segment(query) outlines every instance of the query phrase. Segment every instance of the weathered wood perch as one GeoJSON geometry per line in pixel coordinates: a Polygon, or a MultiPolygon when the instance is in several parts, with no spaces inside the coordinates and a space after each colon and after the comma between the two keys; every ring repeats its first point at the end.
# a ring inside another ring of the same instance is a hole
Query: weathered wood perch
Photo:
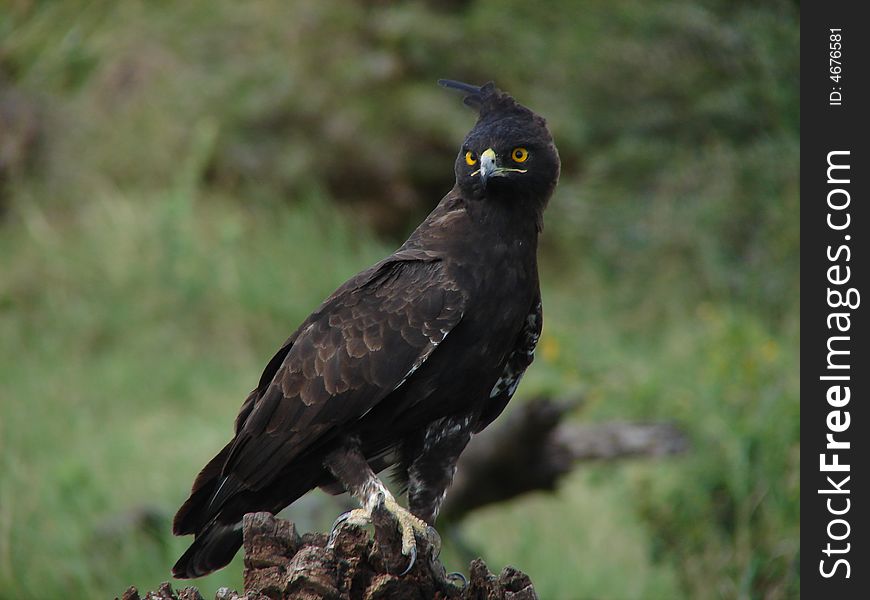
{"type": "MultiPolygon", "coordinates": [[[[330,545],[325,534],[306,534],[300,537],[293,523],[266,513],[253,513],[245,516],[243,527],[244,543],[244,591],[240,593],[223,588],[215,595],[216,600],[386,600],[390,599],[513,600],[532,600],[537,598],[529,577],[517,570],[507,566],[498,577],[491,574],[481,559],[471,562],[468,584],[463,590],[453,586],[443,580],[443,567],[436,561],[433,565],[426,556],[431,549],[422,542],[418,559],[409,573],[399,577],[408,559],[400,554],[401,542],[393,516],[384,511],[374,514],[374,540],[366,529],[351,525],[341,529],[330,545]]],[[[203,600],[198,590],[190,586],[175,592],[168,582],[145,595],[144,600],[203,600]]],[[[122,600],[141,600],[138,591],[131,586],[122,596],[122,600]]]]}

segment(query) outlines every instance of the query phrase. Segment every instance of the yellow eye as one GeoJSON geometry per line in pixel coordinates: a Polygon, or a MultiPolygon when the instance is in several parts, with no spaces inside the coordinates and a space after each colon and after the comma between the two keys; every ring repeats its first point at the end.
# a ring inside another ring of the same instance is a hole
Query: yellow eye
{"type": "Polygon", "coordinates": [[[521,163],[526,161],[529,155],[529,153],[527,149],[523,147],[517,147],[512,150],[511,154],[511,158],[517,163],[521,163]]]}
{"type": "Polygon", "coordinates": [[[472,166],[476,164],[477,163],[477,159],[475,155],[472,151],[467,151],[465,155],[465,160],[467,164],[467,165],[472,166]]]}

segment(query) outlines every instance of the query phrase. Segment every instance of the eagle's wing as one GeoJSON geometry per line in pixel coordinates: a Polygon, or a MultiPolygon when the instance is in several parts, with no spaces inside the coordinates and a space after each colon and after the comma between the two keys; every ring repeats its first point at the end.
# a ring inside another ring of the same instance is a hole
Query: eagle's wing
{"type": "Polygon", "coordinates": [[[534,352],[542,330],[543,320],[541,299],[539,293],[532,305],[523,327],[518,335],[513,349],[506,360],[501,374],[491,391],[489,399],[474,429],[474,433],[479,433],[495,419],[500,415],[513,395],[525,371],[534,359],[534,352]]]}
{"type": "Polygon", "coordinates": [[[221,482],[210,503],[212,511],[217,510],[226,498],[241,489],[259,489],[271,482],[290,462],[316,447],[347,424],[359,419],[412,374],[429,356],[461,319],[466,297],[447,273],[441,261],[423,256],[404,256],[400,253],[353,279],[331,296],[298,330],[271,361],[261,381],[262,393],[254,392],[244,404],[237,423],[237,435],[230,445],[221,473],[221,482]]]}

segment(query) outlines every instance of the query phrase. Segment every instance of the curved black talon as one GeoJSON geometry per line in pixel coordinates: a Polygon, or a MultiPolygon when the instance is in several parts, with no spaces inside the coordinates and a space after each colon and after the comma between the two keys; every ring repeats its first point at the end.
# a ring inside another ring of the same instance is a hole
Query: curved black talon
{"type": "Polygon", "coordinates": [[[434,527],[430,525],[431,526],[427,526],[426,535],[428,541],[431,549],[430,552],[432,559],[436,559],[440,554],[442,546],[441,536],[434,527]]]}
{"type": "Polygon", "coordinates": [[[337,517],[332,526],[328,540],[327,545],[332,545],[336,538],[340,528],[350,517],[352,511],[348,511],[343,513],[337,517]]]}
{"type": "Polygon", "coordinates": [[[456,589],[461,592],[465,590],[468,586],[468,581],[462,573],[457,572],[447,573],[445,567],[435,556],[430,557],[430,567],[436,579],[440,581],[443,585],[456,589]]]}
{"type": "Polygon", "coordinates": [[[410,557],[410,562],[406,568],[398,576],[403,576],[410,572],[416,561],[417,553],[416,547],[415,546],[411,548],[410,557]]]}
{"type": "Polygon", "coordinates": [[[445,580],[451,585],[460,589],[460,591],[464,591],[468,586],[468,580],[462,573],[458,572],[453,572],[445,575],[445,580]],[[457,580],[459,580],[461,585],[457,585],[457,580]]]}

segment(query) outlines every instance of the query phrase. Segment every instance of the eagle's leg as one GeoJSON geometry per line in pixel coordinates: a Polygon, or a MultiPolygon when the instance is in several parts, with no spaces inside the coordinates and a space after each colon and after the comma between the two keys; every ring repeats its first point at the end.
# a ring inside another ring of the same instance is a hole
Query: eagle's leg
{"type": "Polygon", "coordinates": [[[447,491],[455,475],[458,458],[470,440],[472,419],[468,414],[440,419],[429,424],[415,444],[416,450],[415,455],[408,468],[408,498],[409,508],[416,517],[430,524],[434,524],[447,491]]]}
{"type": "Polygon", "coordinates": [[[402,574],[407,573],[414,564],[417,554],[415,534],[419,535],[435,547],[435,553],[440,549],[440,540],[436,532],[423,521],[398,504],[390,492],[373,471],[358,447],[345,447],[329,454],[323,463],[328,469],[361,504],[362,508],[351,511],[340,516],[333,527],[333,535],[342,525],[350,523],[364,525],[371,523],[373,510],[381,506],[396,517],[398,522],[402,539],[402,554],[410,558],[410,563],[402,574]]]}
{"type": "MultiPolygon", "coordinates": [[[[468,414],[440,419],[430,424],[417,439],[409,443],[405,449],[406,457],[409,453],[414,456],[408,468],[408,501],[411,512],[423,521],[434,525],[442,503],[455,474],[458,458],[470,440],[472,419],[468,414]]],[[[447,573],[444,567],[437,559],[439,546],[432,556],[432,566],[446,584],[463,590],[468,584],[462,573],[447,573]]]]}

